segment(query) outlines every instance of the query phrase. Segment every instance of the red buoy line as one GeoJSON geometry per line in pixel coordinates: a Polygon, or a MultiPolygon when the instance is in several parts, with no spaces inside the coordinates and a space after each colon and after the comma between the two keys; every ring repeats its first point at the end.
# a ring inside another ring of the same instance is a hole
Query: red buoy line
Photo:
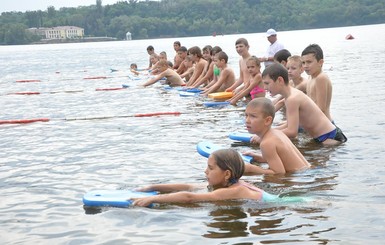
{"type": "MultiPolygon", "coordinates": [[[[39,95],[45,93],[51,94],[60,93],[71,93],[84,92],[84,90],[70,90],[66,91],[55,91],[45,92],[29,91],[15,92],[9,93],[6,95],[39,95]]],[[[96,88],[95,91],[111,91],[127,89],[130,86],[126,85],[122,85],[122,87],[106,88],[96,88]]]]}
{"type": "Polygon", "coordinates": [[[15,81],[21,83],[34,82],[41,82],[41,80],[35,79],[26,79],[22,80],[17,80],[15,81]]]}
{"type": "Polygon", "coordinates": [[[47,122],[55,120],[67,121],[96,120],[100,120],[116,118],[139,117],[155,117],[169,115],[177,116],[185,114],[190,114],[206,112],[224,112],[243,111],[246,109],[244,108],[233,108],[231,109],[208,110],[201,111],[183,112],[171,111],[173,112],[162,112],[142,113],[138,113],[126,115],[110,116],[93,117],[71,118],[62,118],[54,119],[44,118],[22,119],[0,120],[0,125],[7,124],[27,124],[37,122],[47,122]]]}
{"type": "Polygon", "coordinates": [[[37,118],[35,119],[21,119],[5,120],[0,120],[0,124],[25,124],[37,122],[47,122],[51,120],[48,118],[37,118]]]}
{"type": "Polygon", "coordinates": [[[41,93],[39,92],[34,92],[27,91],[23,92],[20,92],[8,93],[8,95],[38,95],[41,93]]]}

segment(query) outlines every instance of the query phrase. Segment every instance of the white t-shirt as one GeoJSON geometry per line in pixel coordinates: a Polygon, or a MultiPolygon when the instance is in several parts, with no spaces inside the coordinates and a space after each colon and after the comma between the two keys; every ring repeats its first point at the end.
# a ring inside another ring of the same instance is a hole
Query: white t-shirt
{"type": "MultiPolygon", "coordinates": [[[[283,49],[284,49],[284,45],[277,41],[275,42],[268,47],[267,52],[267,57],[274,57],[275,54],[279,51],[283,49]]],[[[265,61],[264,63],[265,67],[266,67],[274,63],[273,61],[265,61]]]]}

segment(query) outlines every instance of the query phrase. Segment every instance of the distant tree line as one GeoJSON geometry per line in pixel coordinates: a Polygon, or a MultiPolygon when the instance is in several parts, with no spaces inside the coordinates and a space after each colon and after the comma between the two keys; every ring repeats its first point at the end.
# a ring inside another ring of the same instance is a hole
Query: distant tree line
{"type": "Polygon", "coordinates": [[[106,36],[124,39],[127,31],[131,32],[133,39],[143,39],[165,37],[205,36],[214,33],[226,34],[262,32],[270,28],[275,28],[279,30],[307,29],[385,23],[385,0],[348,0],[344,1],[336,0],[246,0],[180,0],[142,1],[135,0],[121,1],[115,4],[103,6],[101,0],[96,0],[95,5],[75,8],[62,8],[58,10],[51,6],[44,11],[10,12],[3,12],[0,17],[0,44],[28,44],[40,39],[25,30],[34,27],[75,26],[85,28],[85,36],[106,36]]]}

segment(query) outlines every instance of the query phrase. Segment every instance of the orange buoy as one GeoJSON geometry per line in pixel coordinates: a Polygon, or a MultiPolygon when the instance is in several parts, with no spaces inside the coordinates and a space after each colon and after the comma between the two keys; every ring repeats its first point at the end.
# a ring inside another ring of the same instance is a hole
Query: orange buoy
{"type": "Polygon", "coordinates": [[[24,83],[27,82],[41,82],[41,80],[33,79],[28,79],[24,80],[16,80],[16,82],[24,83]]]}
{"type": "Polygon", "coordinates": [[[347,40],[352,40],[355,38],[350,34],[349,34],[344,38],[347,40]]]}
{"type": "Polygon", "coordinates": [[[51,119],[45,118],[39,118],[35,119],[23,119],[7,120],[0,120],[0,124],[24,124],[36,122],[47,122],[51,119]]]}

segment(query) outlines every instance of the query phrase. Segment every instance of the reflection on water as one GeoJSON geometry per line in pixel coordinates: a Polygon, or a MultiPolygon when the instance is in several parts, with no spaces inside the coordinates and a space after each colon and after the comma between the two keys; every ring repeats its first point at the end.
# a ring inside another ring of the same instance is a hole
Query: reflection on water
{"type": "MultiPolygon", "coordinates": [[[[50,118],[50,122],[25,125],[0,125],[0,185],[3,197],[0,202],[1,231],[0,240],[3,244],[253,244],[299,243],[312,244],[379,244],[384,238],[384,193],[385,173],[382,161],[385,157],[383,98],[384,86],[382,72],[385,50],[383,33],[385,25],[280,32],[280,39],[293,54],[299,54],[310,43],[319,43],[324,50],[326,70],[333,83],[332,116],[350,140],[346,144],[333,147],[320,147],[302,133],[294,142],[313,167],[307,170],[278,176],[245,176],[245,180],[273,194],[303,197],[309,201],[293,203],[264,203],[252,201],[233,201],[176,205],[164,204],[149,208],[118,208],[106,207],[95,209],[83,207],[82,197],[85,192],[95,189],[132,189],[154,183],[203,182],[206,160],[195,151],[198,141],[207,140],[242,151],[252,149],[259,152],[259,146],[231,141],[228,137],[229,132],[244,131],[244,114],[241,108],[202,108],[203,99],[180,97],[177,90],[166,90],[157,85],[144,89],[139,86],[147,78],[131,79],[126,72],[129,64],[135,62],[141,67],[147,66],[146,47],[150,44],[173,55],[172,39],[146,40],[124,42],[25,46],[0,46],[0,55],[5,62],[0,77],[0,119],[50,118]],[[136,118],[132,114],[172,111],[182,112],[179,116],[165,116],[136,118]],[[124,90],[99,92],[94,89],[119,87],[123,84],[131,86],[124,90]],[[7,94],[22,91],[39,91],[40,95],[23,96],[7,94]],[[41,83],[15,83],[21,79],[40,79],[41,83]],[[350,32],[357,38],[348,42],[343,38],[350,32]],[[106,76],[106,79],[88,80],[84,77],[106,76]],[[69,121],[65,118],[82,119],[94,119],[69,121]],[[120,71],[115,73],[110,72],[111,67],[120,71]],[[107,117],[101,121],[96,117],[107,117]]],[[[230,57],[229,64],[237,72],[239,57],[234,48],[234,41],[240,37],[248,38],[252,54],[262,56],[268,43],[263,33],[217,37],[179,38],[184,46],[220,45],[230,57]]],[[[276,119],[281,120],[284,114],[278,113],[276,119]]]]}

